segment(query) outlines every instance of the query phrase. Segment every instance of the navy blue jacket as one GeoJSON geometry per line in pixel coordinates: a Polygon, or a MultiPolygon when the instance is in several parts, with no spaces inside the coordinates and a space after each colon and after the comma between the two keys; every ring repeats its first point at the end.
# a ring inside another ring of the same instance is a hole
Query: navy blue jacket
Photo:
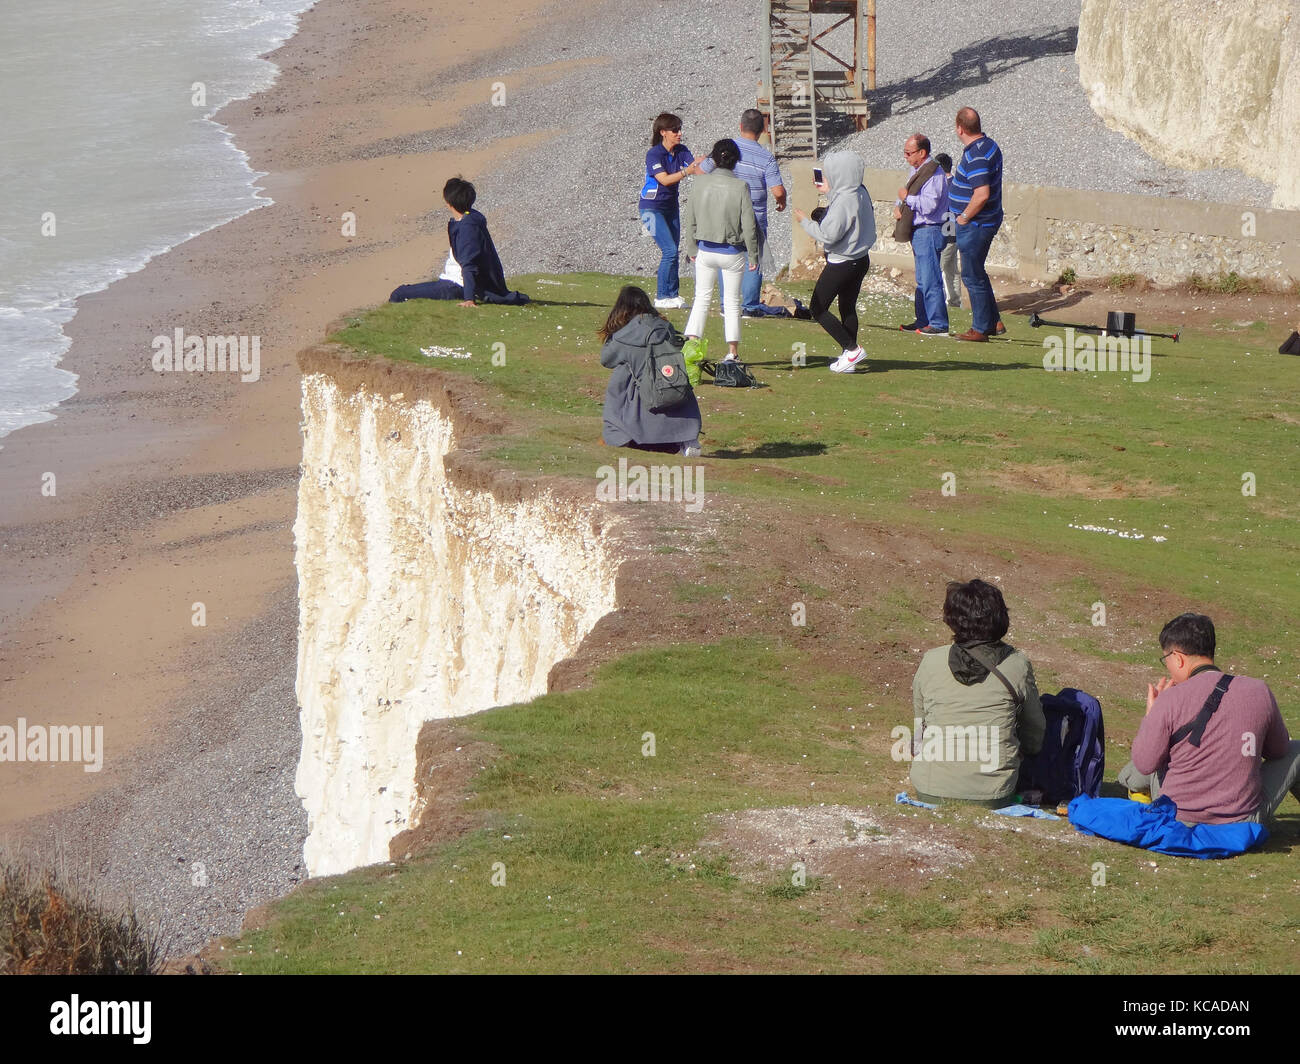
{"type": "Polygon", "coordinates": [[[472,209],[460,220],[448,219],[448,238],[454,256],[462,271],[465,300],[500,301],[509,295],[502,265],[488,230],[485,217],[478,210],[472,209]]]}

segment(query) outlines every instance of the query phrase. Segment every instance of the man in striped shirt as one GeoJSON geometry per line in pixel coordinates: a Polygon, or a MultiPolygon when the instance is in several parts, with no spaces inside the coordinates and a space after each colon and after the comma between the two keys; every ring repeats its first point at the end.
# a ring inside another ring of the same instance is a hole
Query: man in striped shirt
{"type": "Polygon", "coordinates": [[[949,190],[950,208],[956,217],[956,240],[961,262],[961,275],[969,294],[972,310],[972,329],[956,338],[965,341],[986,342],[990,334],[1004,330],[985,264],[991,244],[1003,220],[1002,197],[1002,154],[997,144],[982,132],[980,116],[973,108],[963,107],[956,115],[956,134],[965,146],[965,151],[953,174],[949,190]]]}

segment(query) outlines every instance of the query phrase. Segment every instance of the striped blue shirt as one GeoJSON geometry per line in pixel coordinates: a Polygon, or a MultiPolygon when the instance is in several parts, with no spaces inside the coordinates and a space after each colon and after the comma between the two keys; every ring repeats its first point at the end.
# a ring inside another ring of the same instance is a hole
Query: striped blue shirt
{"type": "Polygon", "coordinates": [[[949,188],[950,207],[955,215],[961,214],[969,204],[975,187],[989,186],[989,196],[981,210],[969,223],[980,226],[998,226],[1003,222],[1002,193],[1003,161],[999,146],[985,134],[968,145],[954,170],[949,188]]]}
{"type": "MultiPolygon", "coordinates": [[[[784,184],[776,159],[763,146],[746,137],[737,136],[732,138],[739,148],[741,157],[734,170],[735,176],[747,183],[759,228],[765,233],[767,229],[767,205],[769,189],[784,184]]],[[[707,173],[715,169],[712,160],[707,158],[701,162],[701,171],[707,173]]]]}

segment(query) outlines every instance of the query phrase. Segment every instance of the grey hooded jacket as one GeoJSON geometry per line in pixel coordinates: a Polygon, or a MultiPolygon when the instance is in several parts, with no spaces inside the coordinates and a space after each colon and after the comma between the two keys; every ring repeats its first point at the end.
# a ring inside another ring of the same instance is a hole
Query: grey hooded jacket
{"type": "Polygon", "coordinates": [[[878,239],[870,192],[862,185],[864,162],[855,152],[835,152],[825,158],[822,164],[823,173],[830,188],[825,216],[820,223],[805,219],[800,222],[808,235],[824,246],[829,263],[862,259],[878,239]]]}
{"type": "Polygon", "coordinates": [[[608,382],[603,411],[603,440],[609,446],[625,446],[631,444],[667,444],[693,441],[700,433],[701,415],[693,392],[684,402],[667,412],[652,413],[639,394],[637,383],[645,367],[651,344],[673,336],[672,325],[665,319],[653,314],[642,314],[632,319],[603,345],[600,356],[601,365],[613,371],[608,382]]]}

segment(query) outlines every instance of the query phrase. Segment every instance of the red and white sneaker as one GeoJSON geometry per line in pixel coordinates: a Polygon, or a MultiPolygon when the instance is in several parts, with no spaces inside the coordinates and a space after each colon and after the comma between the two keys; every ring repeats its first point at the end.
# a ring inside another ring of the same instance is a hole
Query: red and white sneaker
{"type": "Polygon", "coordinates": [[[841,355],[830,367],[831,372],[853,374],[859,365],[866,365],[867,359],[863,348],[859,347],[851,351],[844,351],[841,355]]]}

